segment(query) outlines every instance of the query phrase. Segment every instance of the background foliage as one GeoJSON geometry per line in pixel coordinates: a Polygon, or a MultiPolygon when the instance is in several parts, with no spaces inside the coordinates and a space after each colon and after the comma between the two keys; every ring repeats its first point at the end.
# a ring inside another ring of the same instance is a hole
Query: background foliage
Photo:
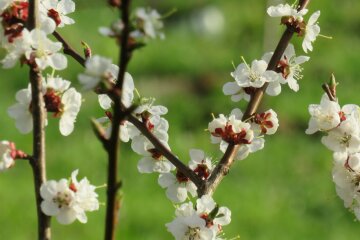
{"type": "MultiPolygon", "coordinates": [[[[343,1],[333,1],[317,0],[310,3],[310,12],[321,9],[320,25],[323,34],[333,36],[334,40],[318,39],[310,62],[305,64],[304,76],[300,84],[300,91],[297,95],[286,87],[278,98],[267,97],[262,109],[272,108],[279,113],[280,125],[278,134],[267,138],[265,149],[241,162],[237,162],[216,193],[215,200],[220,204],[231,208],[233,216],[231,225],[224,228],[228,238],[240,235],[242,239],[356,239],[360,233],[359,223],[354,221],[354,216],[342,207],[342,202],[336,195],[331,178],[331,153],[321,145],[319,135],[305,136],[308,118],[307,106],[312,103],[318,103],[322,94],[321,83],[327,80],[331,72],[335,73],[339,82],[338,95],[341,104],[350,103],[360,104],[358,76],[360,41],[360,2],[355,0],[343,1]]],[[[164,13],[175,7],[179,10],[166,21],[166,40],[153,42],[135,53],[129,71],[133,76],[137,87],[143,96],[156,96],[158,103],[169,107],[167,118],[170,123],[170,144],[173,150],[181,159],[188,160],[188,148],[202,148],[215,160],[221,156],[216,145],[210,145],[209,134],[203,130],[211,119],[210,113],[228,113],[236,106],[243,108],[243,104],[235,104],[222,94],[221,88],[224,83],[231,80],[232,60],[237,66],[242,55],[249,61],[260,58],[265,50],[273,50],[283,30],[276,20],[270,20],[265,14],[267,1],[205,0],[187,1],[173,0],[163,1],[135,1],[134,5],[152,6],[164,13]]],[[[157,175],[139,175],[136,166],[139,156],[132,152],[128,144],[122,144],[120,174],[124,184],[120,217],[118,239],[156,240],[172,238],[163,225],[172,220],[173,206],[165,197],[164,191],[157,185],[157,175]]],[[[65,138],[60,135],[57,120],[50,122],[47,128],[48,179],[58,179],[69,176],[73,169],[80,168],[80,177],[87,176],[94,185],[102,185],[106,180],[106,155],[90,129],[89,118],[102,116],[94,93],[86,93],[74,133],[65,138]]],[[[31,170],[27,162],[18,161],[14,169],[0,175],[0,239],[10,239],[15,240],[36,238],[36,223],[34,197],[31,170]]],[[[104,1],[77,0],[77,11],[73,16],[77,23],[59,31],[80,51],[80,39],[88,42],[92,47],[94,53],[110,57],[117,61],[118,49],[112,39],[101,37],[97,32],[98,26],[106,26],[117,17],[117,12],[106,7],[104,1]]],[[[14,70],[0,70],[0,138],[16,141],[18,147],[31,153],[31,135],[19,135],[14,122],[6,113],[7,108],[15,102],[14,96],[18,89],[26,87],[28,80],[27,67],[14,70]]],[[[88,214],[89,222],[85,225],[78,223],[63,227],[53,220],[53,239],[102,239],[105,207],[98,212],[88,214]]],[[[58,73],[78,87],[77,74],[83,70],[77,63],[70,59],[69,70],[58,73]]],[[[300,39],[295,38],[293,42],[301,54],[300,39]]],[[[105,189],[99,189],[101,202],[105,202],[105,189]]]]}

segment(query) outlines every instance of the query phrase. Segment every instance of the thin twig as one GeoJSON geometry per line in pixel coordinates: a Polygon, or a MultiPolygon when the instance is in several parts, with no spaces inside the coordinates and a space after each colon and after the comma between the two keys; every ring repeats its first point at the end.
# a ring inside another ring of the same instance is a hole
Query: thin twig
{"type": "MultiPolygon", "coordinates": [[[[51,240],[51,230],[50,228],[51,218],[43,213],[41,209],[41,205],[42,199],[40,193],[40,186],[46,181],[45,134],[45,117],[46,112],[44,108],[44,102],[42,92],[42,78],[39,70],[34,63],[30,68],[29,76],[31,84],[32,96],[32,105],[31,105],[33,121],[33,154],[31,160],[29,161],[32,167],[34,179],[38,224],[38,240],[51,240]]],[[[29,0],[29,17],[27,25],[30,31],[38,26],[39,12],[39,0],[29,0]]]]}
{"type": "Polygon", "coordinates": [[[83,57],[73,49],[61,35],[56,31],[54,31],[53,34],[54,37],[63,44],[63,50],[64,54],[66,54],[72,57],[79,63],[83,66],[85,66],[86,59],[83,57]]]}
{"type": "MultiPolygon", "coordinates": [[[[199,198],[200,197],[205,194],[213,194],[215,190],[224,177],[228,172],[233,162],[239,147],[229,143],[224,155],[213,171],[211,175],[205,184],[198,191],[199,198]]],[[[268,65],[267,70],[275,70],[277,65],[289,43],[294,33],[294,29],[287,27],[278,44],[270,61],[268,65]]],[[[260,104],[263,97],[265,91],[269,83],[265,83],[262,88],[257,89],[251,98],[248,104],[245,112],[242,119],[244,121],[250,118],[257,110],[260,104]]],[[[306,7],[310,0],[300,0],[298,6],[298,11],[306,7]]]]}
{"type": "Polygon", "coordinates": [[[163,145],[159,139],[150,132],[144,124],[144,123],[140,121],[135,117],[131,115],[128,116],[128,121],[135,125],[136,128],[153,144],[155,148],[161,152],[163,156],[165,156],[176,168],[193,182],[197,187],[201,187],[203,185],[203,181],[200,179],[198,175],[197,175],[171,152],[168,148],[163,145]]]}

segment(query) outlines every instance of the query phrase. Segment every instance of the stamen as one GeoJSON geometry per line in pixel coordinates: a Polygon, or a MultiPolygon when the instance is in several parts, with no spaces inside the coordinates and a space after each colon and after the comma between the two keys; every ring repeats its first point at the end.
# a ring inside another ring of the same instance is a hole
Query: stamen
{"type": "Polygon", "coordinates": [[[243,56],[241,56],[241,58],[244,64],[245,64],[249,71],[251,71],[251,68],[250,67],[243,56]]]}
{"type": "Polygon", "coordinates": [[[178,11],[178,9],[176,8],[174,8],[169,11],[163,14],[159,19],[159,20],[163,20],[169,17],[178,11]]]}
{"type": "Polygon", "coordinates": [[[97,186],[95,186],[95,189],[104,188],[108,187],[107,186],[106,182],[105,184],[97,186]]]}
{"type": "Polygon", "coordinates": [[[141,96],[137,88],[133,89],[135,90],[135,92],[139,99],[141,99],[141,96]]]}
{"type": "Polygon", "coordinates": [[[328,36],[320,34],[318,36],[323,38],[332,40],[334,38],[332,36],[328,36]]]}

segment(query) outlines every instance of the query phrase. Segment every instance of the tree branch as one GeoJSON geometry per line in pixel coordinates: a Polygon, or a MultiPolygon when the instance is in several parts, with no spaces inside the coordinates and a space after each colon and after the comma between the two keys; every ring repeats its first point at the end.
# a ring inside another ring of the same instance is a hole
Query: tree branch
{"type": "MultiPolygon", "coordinates": [[[[213,171],[207,182],[198,190],[199,197],[205,194],[213,194],[215,190],[224,177],[228,172],[230,168],[234,161],[237,152],[240,146],[236,146],[232,144],[229,144],[224,155],[213,171]]],[[[280,60],[292,37],[294,33],[294,29],[287,27],[278,44],[268,65],[267,70],[275,70],[277,65],[280,60]]],[[[262,88],[257,89],[251,98],[248,104],[245,112],[242,119],[244,121],[250,118],[257,110],[260,104],[263,97],[265,91],[268,86],[268,83],[265,83],[262,88]]],[[[297,9],[300,10],[306,7],[310,0],[300,0],[297,9]]]]}
{"type": "Polygon", "coordinates": [[[83,66],[85,66],[86,59],[83,57],[73,49],[61,35],[56,31],[54,31],[53,34],[54,37],[63,44],[63,50],[64,54],[68,55],[72,57],[79,63],[83,66]]]}
{"type": "MultiPolygon", "coordinates": [[[[31,84],[32,96],[32,103],[31,105],[33,121],[33,153],[32,157],[29,161],[32,167],[34,179],[38,224],[38,240],[51,240],[51,234],[50,223],[51,218],[43,213],[41,209],[41,205],[42,199],[40,193],[40,187],[46,180],[45,135],[45,117],[46,112],[44,106],[44,102],[42,92],[42,78],[41,73],[34,63],[30,68],[29,76],[31,84]]],[[[38,26],[39,10],[39,0],[29,0],[29,16],[27,25],[30,31],[38,26]]]]}
{"type": "Polygon", "coordinates": [[[181,172],[193,182],[198,188],[202,186],[203,185],[203,181],[189,168],[171,152],[168,148],[163,145],[159,139],[150,132],[144,124],[135,117],[131,115],[128,116],[128,121],[135,125],[136,128],[153,144],[155,148],[161,152],[163,156],[164,156],[181,172]]]}
{"type": "Polygon", "coordinates": [[[130,4],[131,0],[122,0],[121,3],[121,17],[124,28],[123,28],[120,41],[121,47],[120,55],[119,58],[120,60],[119,65],[120,71],[119,71],[117,80],[116,87],[122,90],[125,72],[127,72],[125,70],[131,57],[131,51],[129,48],[129,35],[130,29],[129,16],[130,4]]]}
{"type": "Polygon", "coordinates": [[[118,167],[119,138],[120,124],[126,115],[122,110],[121,105],[122,90],[126,68],[130,59],[130,55],[128,47],[129,21],[129,16],[130,0],[123,0],[121,3],[121,15],[124,27],[121,38],[121,46],[119,62],[119,72],[116,85],[112,94],[114,95],[112,98],[114,103],[113,108],[113,115],[111,135],[107,145],[108,159],[107,200],[105,226],[105,240],[115,240],[116,227],[119,208],[117,202],[117,193],[121,185],[118,179],[117,173],[118,167]]]}

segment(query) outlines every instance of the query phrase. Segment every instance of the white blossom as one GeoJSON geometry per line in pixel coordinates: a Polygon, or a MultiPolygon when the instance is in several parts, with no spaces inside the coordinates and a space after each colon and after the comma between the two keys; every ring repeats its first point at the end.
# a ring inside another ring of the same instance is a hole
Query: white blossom
{"type": "Polygon", "coordinates": [[[205,180],[210,176],[211,172],[213,169],[212,163],[210,158],[206,157],[204,151],[197,149],[190,149],[189,153],[190,155],[189,167],[202,179],[205,180]]]}
{"type": "Polygon", "coordinates": [[[35,57],[35,61],[38,67],[42,70],[49,66],[56,70],[64,70],[67,66],[67,58],[63,54],[57,53],[62,47],[62,43],[58,42],[54,42],[47,38],[46,33],[37,29],[35,29],[30,32],[32,43],[32,47],[34,50],[33,54],[34,56],[27,54],[26,57],[29,61],[31,57],[35,57]]]}
{"type": "Polygon", "coordinates": [[[250,144],[254,136],[253,132],[249,123],[244,122],[237,117],[233,112],[228,118],[221,114],[220,113],[219,117],[214,119],[209,123],[208,128],[211,134],[212,143],[219,143],[222,141],[229,143],[240,144],[250,144]]]}
{"type": "Polygon", "coordinates": [[[232,101],[237,102],[243,99],[247,101],[251,100],[250,99],[250,96],[243,88],[238,85],[236,81],[232,82],[228,82],[224,84],[222,89],[224,94],[226,95],[230,95],[232,101]]]}
{"type": "Polygon", "coordinates": [[[116,65],[112,64],[112,60],[96,55],[88,59],[87,60],[85,64],[85,73],[79,75],[78,77],[80,82],[83,86],[84,91],[85,90],[89,90],[93,89],[99,85],[102,81],[107,82],[115,83],[116,77],[117,79],[119,69],[116,65]]]}
{"type": "Polygon", "coordinates": [[[77,171],[76,169],[72,174],[70,183],[67,179],[62,179],[58,181],[51,180],[44,183],[40,189],[40,194],[43,200],[41,204],[41,209],[43,213],[49,216],[55,216],[59,223],[64,224],[69,224],[75,221],[76,219],[83,223],[87,223],[87,217],[84,211],[91,211],[98,210],[99,205],[95,191],[96,187],[90,184],[86,178],[82,179],[79,183],[76,179],[77,171]]]}
{"type": "Polygon", "coordinates": [[[308,129],[306,130],[306,134],[312,134],[318,131],[328,131],[336,127],[340,124],[341,119],[340,118],[340,107],[338,103],[334,101],[330,101],[327,95],[323,94],[321,101],[319,105],[315,104],[311,104],[309,107],[309,112],[311,116],[308,129]]]}
{"type": "Polygon", "coordinates": [[[62,135],[67,136],[72,132],[74,128],[74,124],[78,113],[80,110],[82,100],[81,95],[80,93],[75,90],[75,88],[71,88],[65,92],[61,97],[62,109],[59,126],[60,127],[60,131],[62,135]]]}
{"type": "Polygon", "coordinates": [[[7,141],[0,141],[0,172],[6,171],[8,169],[12,167],[15,163],[15,147],[14,143],[7,141]]]}
{"type": "MultiPolygon", "coordinates": [[[[122,89],[122,102],[125,107],[130,107],[133,101],[134,97],[134,92],[135,88],[134,83],[132,76],[128,73],[126,72],[124,76],[124,79],[122,89]]],[[[99,94],[98,96],[98,100],[101,107],[105,110],[110,109],[112,105],[112,101],[108,95],[106,94],[99,94]]],[[[117,69],[115,76],[112,77],[116,78],[117,76],[118,71],[117,69]]]]}
{"type": "Polygon", "coordinates": [[[15,96],[18,103],[17,103],[8,108],[8,113],[11,118],[15,119],[16,124],[16,128],[21,132],[19,133],[25,134],[29,133],[32,131],[33,127],[32,112],[31,114],[30,105],[32,100],[31,91],[31,85],[29,84],[27,89],[23,89],[18,91],[15,96]]]}
{"type": "Polygon", "coordinates": [[[43,16],[47,16],[47,17],[52,19],[58,27],[63,27],[66,25],[74,24],[75,22],[73,19],[67,16],[66,15],[75,11],[75,3],[71,0],[42,0],[40,6],[40,10],[43,16]]]}
{"type": "MultiPolygon", "coordinates": [[[[132,139],[131,146],[134,151],[143,157],[138,163],[138,169],[140,173],[150,173],[154,172],[163,173],[167,173],[173,170],[175,170],[175,166],[166,159],[159,150],[157,150],[148,140],[144,140],[144,136],[137,136],[132,139]]],[[[166,148],[170,149],[167,143],[159,139],[166,148]]]]}
{"type": "MultiPolygon", "coordinates": [[[[299,88],[298,80],[302,79],[302,75],[301,73],[303,69],[300,65],[309,60],[310,58],[307,56],[295,56],[295,49],[293,45],[289,44],[280,60],[277,65],[276,70],[279,76],[276,80],[278,81],[270,82],[268,87],[272,86],[275,91],[273,94],[270,92],[271,88],[266,90],[269,95],[279,94],[280,92],[277,93],[276,90],[281,90],[280,84],[287,84],[293,91],[298,92],[299,88]]],[[[268,63],[273,55],[273,51],[265,54],[262,58],[264,60],[268,63]]]]}
{"type": "Polygon", "coordinates": [[[176,175],[175,175],[171,173],[166,173],[160,174],[158,181],[159,185],[163,188],[166,188],[166,194],[168,198],[172,201],[176,203],[184,202],[188,196],[188,191],[193,197],[197,196],[197,191],[196,193],[197,188],[193,182],[183,174],[179,171],[177,171],[176,175]]]}
{"type": "Polygon", "coordinates": [[[118,19],[111,24],[110,28],[106,27],[99,27],[99,33],[104,36],[112,37],[116,37],[120,36],[122,31],[124,27],[124,25],[121,19],[118,19]]]}
{"type": "Polygon", "coordinates": [[[246,87],[250,87],[259,88],[263,86],[266,82],[271,82],[275,81],[278,77],[278,75],[273,71],[266,70],[267,68],[267,63],[263,60],[254,60],[250,66],[245,63],[241,63],[235,70],[235,71],[231,73],[231,75],[235,80],[239,87],[245,88],[246,87]]]}
{"type": "Polygon", "coordinates": [[[288,4],[280,4],[276,6],[270,6],[267,10],[267,12],[270,17],[285,17],[287,16],[292,17],[296,20],[301,22],[302,20],[303,22],[303,17],[308,11],[307,9],[303,9],[299,11],[294,7],[296,6],[291,6],[288,4]]]}
{"type": "Polygon", "coordinates": [[[24,29],[23,28],[21,37],[16,38],[12,44],[6,46],[7,54],[1,61],[2,64],[4,68],[10,68],[14,67],[17,62],[18,62],[21,57],[28,56],[25,58],[29,59],[30,55],[32,52],[32,40],[30,32],[26,29],[24,29]]]}
{"type": "Polygon", "coordinates": [[[270,135],[274,134],[277,130],[279,126],[278,120],[276,112],[271,109],[263,113],[257,114],[255,115],[254,120],[254,124],[252,125],[252,129],[260,134],[265,134],[270,135]]]}
{"type": "Polygon", "coordinates": [[[222,233],[222,226],[229,224],[231,220],[231,213],[229,209],[225,207],[219,207],[209,195],[205,195],[196,201],[196,206],[195,208],[191,202],[180,204],[182,205],[178,206],[175,212],[176,218],[170,223],[166,224],[168,231],[178,240],[217,240],[222,239],[217,237],[217,235],[222,233]]]}
{"type": "Polygon", "coordinates": [[[44,95],[45,105],[48,112],[52,112],[54,117],[60,117],[59,128],[62,135],[67,136],[73,131],[74,127],[74,123],[81,106],[82,101],[81,94],[74,89],[76,88],[69,88],[71,83],[70,82],[59,77],[47,76],[46,91],[44,95]]]}
{"type": "Polygon", "coordinates": [[[360,220],[360,192],[359,194],[360,189],[359,185],[360,175],[360,154],[356,153],[347,157],[347,155],[334,159],[333,176],[333,180],[336,186],[336,192],[340,198],[344,201],[344,206],[351,209],[355,214],[357,219],[360,220]]]}
{"type": "Polygon", "coordinates": [[[307,53],[308,50],[311,51],[313,50],[312,42],[314,42],[319,34],[320,32],[320,28],[317,22],[318,19],[320,15],[320,11],[315,11],[310,17],[308,22],[306,26],[305,33],[302,45],[302,47],[305,53],[307,53]]]}
{"type": "Polygon", "coordinates": [[[165,37],[164,33],[160,32],[163,27],[163,23],[161,19],[161,15],[154,9],[151,9],[139,8],[135,10],[136,19],[138,26],[138,31],[132,33],[132,36],[141,36],[143,35],[150,38],[154,39],[157,37],[161,38],[159,39],[164,39],[165,37]]]}
{"type": "Polygon", "coordinates": [[[335,152],[344,152],[353,153],[360,152],[360,146],[359,127],[359,123],[354,116],[348,116],[347,119],[341,122],[340,126],[337,127],[328,132],[328,135],[323,137],[321,141],[327,147],[331,150],[335,152]]]}

